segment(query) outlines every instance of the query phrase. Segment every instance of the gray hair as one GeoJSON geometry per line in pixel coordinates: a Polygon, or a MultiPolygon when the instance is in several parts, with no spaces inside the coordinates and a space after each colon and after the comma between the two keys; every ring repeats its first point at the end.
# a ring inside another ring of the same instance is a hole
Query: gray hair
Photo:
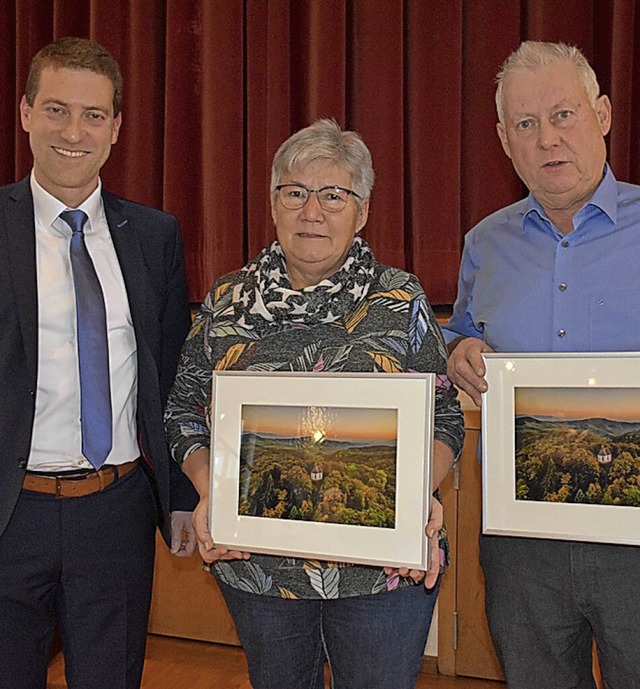
{"type": "Polygon", "coordinates": [[[600,91],[596,75],[594,71],[583,54],[577,47],[562,43],[557,43],[533,41],[525,41],[506,59],[496,77],[497,86],[495,98],[499,121],[504,124],[504,112],[503,91],[505,79],[515,72],[538,69],[559,60],[563,60],[571,63],[576,67],[580,81],[584,87],[590,102],[594,108],[600,91]]]}
{"type": "Polygon", "coordinates": [[[362,200],[369,199],[374,182],[374,174],[370,152],[358,133],[351,131],[343,131],[334,119],[320,119],[313,124],[296,132],[283,143],[275,154],[272,166],[271,187],[271,198],[275,200],[275,188],[284,176],[317,160],[324,159],[345,167],[351,177],[353,190],[362,200]]]}

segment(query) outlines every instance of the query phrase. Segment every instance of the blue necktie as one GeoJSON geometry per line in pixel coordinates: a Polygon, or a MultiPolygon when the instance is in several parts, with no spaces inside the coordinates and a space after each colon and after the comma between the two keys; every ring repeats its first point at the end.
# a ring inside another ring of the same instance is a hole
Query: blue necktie
{"type": "Polygon", "coordinates": [[[77,333],[81,405],[82,453],[97,470],[103,464],[112,447],[112,416],[106,312],[102,289],[92,261],[86,247],[83,228],[88,216],[81,210],[66,210],[59,215],[71,228],[70,256],[76,301],[77,333]]]}

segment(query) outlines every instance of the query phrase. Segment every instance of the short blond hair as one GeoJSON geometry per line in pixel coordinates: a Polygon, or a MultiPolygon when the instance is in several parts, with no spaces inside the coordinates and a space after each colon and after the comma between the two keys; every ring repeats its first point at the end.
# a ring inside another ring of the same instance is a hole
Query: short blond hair
{"type": "Polygon", "coordinates": [[[590,102],[594,107],[600,92],[596,74],[581,51],[577,47],[562,43],[557,43],[533,41],[525,41],[506,59],[496,77],[497,88],[495,96],[497,113],[499,121],[504,124],[504,81],[512,73],[538,69],[560,60],[567,61],[576,67],[580,81],[584,87],[590,102]]]}

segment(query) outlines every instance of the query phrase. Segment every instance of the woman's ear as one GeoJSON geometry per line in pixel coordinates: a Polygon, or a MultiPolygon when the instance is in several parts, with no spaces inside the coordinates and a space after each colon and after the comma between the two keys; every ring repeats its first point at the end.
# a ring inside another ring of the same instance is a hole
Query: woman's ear
{"type": "Polygon", "coordinates": [[[356,221],[356,235],[360,232],[367,222],[369,210],[369,199],[367,199],[362,202],[359,205],[358,213],[356,221]]]}

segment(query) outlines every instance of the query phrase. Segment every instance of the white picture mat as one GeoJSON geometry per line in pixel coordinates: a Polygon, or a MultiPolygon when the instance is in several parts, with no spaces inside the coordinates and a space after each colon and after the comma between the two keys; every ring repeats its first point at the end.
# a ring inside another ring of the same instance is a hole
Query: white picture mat
{"type": "Polygon", "coordinates": [[[428,544],[424,531],[428,516],[431,493],[431,473],[433,438],[433,415],[435,399],[435,374],[392,374],[282,373],[274,374],[224,371],[213,373],[210,514],[211,533],[214,543],[249,552],[357,563],[426,569],[428,564],[428,544]],[[364,408],[392,408],[397,410],[396,516],[395,529],[238,515],[241,426],[242,405],[315,406],[364,408]]]}
{"type": "Polygon", "coordinates": [[[640,508],[631,506],[565,503],[515,500],[515,389],[526,387],[553,388],[593,387],[612,388],[639,388],[639,418],[640,416],[640,353],[522,354],[484,354],[488,391],[482,395],[483,533],[635,545],[640,545],[640,508]]]}

